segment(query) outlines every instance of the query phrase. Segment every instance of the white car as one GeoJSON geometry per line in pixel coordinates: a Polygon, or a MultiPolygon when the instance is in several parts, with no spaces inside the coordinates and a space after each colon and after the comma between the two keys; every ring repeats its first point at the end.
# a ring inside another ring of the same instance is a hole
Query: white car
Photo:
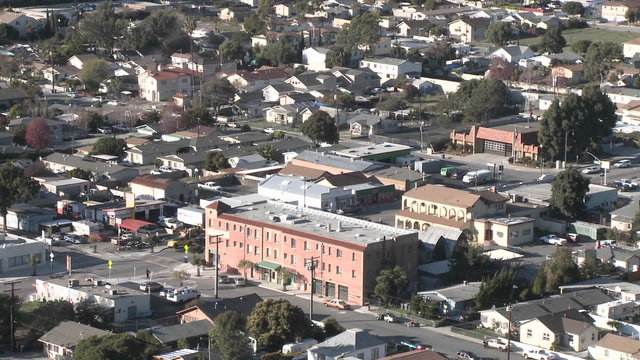
{"type": "Polygon", "coordinates": [[[151,170],[150,173],[152,175],[159,175],[163,174],[163,172],[153,169],[155,170],[151,170]]]}
{"type": "Polygon", "coordinates": [[[174,218],[165,218],[159,222],[160,225],[166,228],[176,229],[184,226],[184,224],[176,219],[174,218]]]}
{"type": "Polygon", "coordinates": [[[492,339],[484,340],[482,345],[486,348],[493,348],[498,349],[501,351],[507,351],[508,347],[508,343],[503,340],[498,338],[494,338],[492,339]]]}
{"type": "Polygon", "coordinates": [[[113,133],[113,131],[111,127],[107,126],[102,126],[97,129],[99,133],[104,134],[109,134],[113,133]]]}
{"type": "Polygon", "coordinates": [[[627,159],[625,159],[617,162],[613,165],[615,169],[616,168],[625,168],[630,167],[631,163],[631,161],[627,159]]]}
{"type": "Polygon", "coordinates": [[[198,184],[198,187],[208,190],[219,191],[223,190],[223,187],[219,185],[218,185],[214,182],[210,181],[202,184],[198,184]]]}
{"type": "Polygon", "coordinates": [[[555,360],[559,359],[557,355],[553,353],[551,353],[545,350],[530,350],[529,352],[525,351],[524,350],[523,355],[525,359],[546,360],[555,360]]]}
{"type": "Polygon", "coordinates": [[[549,235],[541,237],[540,241],[557,246],[562,246],[567,245],[567,240],[563,238],[561,238],[553,234],[549,234],[549,235]]]}
{"type": "Polygon", "coordinates": [[[275,133],[276,130],[273,128],[265,128],[263,131],[268,134],[272,134],[275,133]]]}
{"type": "Polygon", "coordinates": [[[582,169],[581,172],[583,174],[593,174],[598,173],[602,170],[601,169],[600,167],[587,167],[589,168],[582,169]]]}
{"type": "Polygon", "coordinates": [[[80,95],[74,92],[69,92],[65,95],[67,95],[67,97],[73,98],[77,98],[81,97],[80,95]]]}
{"type": "Polygon", "coordinates": [[[162,173],[169,173],[174,171],[174,169],[168,166],[161,166],[157,169],[162,173]]]}
{"type": "Polygon", "coordinates": [[[117,100],[111,100],[107,102],[108,105],[119,106],[117,105],[122,105],[122,103],[117,100]]]}
{"type": "Polygon", "coordinates": [[[234,281],[235,286],[246,286],[246,279],[242,277],[238,278],[235,278],[234,281]]]}
{"type": "Polygon", "coordinates": [[[174,302],[179,303],[185,302],[200,297],[201,295],[199,291],[190,287],[184,287],[175,290],[167,295],[167,300],[174,302]]]}

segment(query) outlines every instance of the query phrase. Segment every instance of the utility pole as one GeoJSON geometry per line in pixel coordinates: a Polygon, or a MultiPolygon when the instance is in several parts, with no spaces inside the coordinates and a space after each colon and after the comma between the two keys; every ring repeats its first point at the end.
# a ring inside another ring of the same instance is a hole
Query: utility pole
{"type": "Polygon", "coordinates": [[[310,320],[313,320],[313,303],[314,283],[315,269],[317,268],[319,259],[318,257],[313,257],[309,258],[305,258],[305,268],[311,272],[310,285],[311,283],[310,294],[310,307],[309,316],[310,320]]]}
{"type": "Polygon", "coordinates": [[[10,285],[12,290],[4,290],[11,293],[10,317],[10,343],[11,351],[14,352],[16,351],[15,346],[15,329],[14,325],[15,309],[15,285],[22,282],[18,280],[13,280],[15,281],[10,281],[2,283],[2,285],[10,285]]]}
{"type": "MultiPolygon", "coordinates": [[[[220,239],[220,235],[216,235],[215,238],[216,251],[215,254],[214,281],[214,299],[218,299],[218,292],[219,270],[219,245],[221,241],[220,239]]],[[[212,240],[210,240],[210,244],[212,244],[212,240]]]]}

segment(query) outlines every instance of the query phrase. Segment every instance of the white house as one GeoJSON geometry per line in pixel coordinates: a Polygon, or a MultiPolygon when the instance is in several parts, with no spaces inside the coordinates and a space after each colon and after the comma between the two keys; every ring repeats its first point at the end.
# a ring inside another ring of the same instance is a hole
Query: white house
{"type": "Polygon", "coordinates": [[[500,48],[492,53],[492,57],[501,57],[510,62],[516,63],[523,59],[528,59],[534,56],[535,54],[530,48],[526,46],[513,45],[509,45],[500,48]]]}
{"type": "Polygon", "coordinates": [[[383,58],[366,58],[360,61],[360,68],[369,68],[379,76],[382,84],[388,80],[396,79],[399,75],[403,74],[409,77],[419,77],[422,71],[422,64],[418,62],[413,62],[408,60],[387,57],[383,58]]]}
{"type": "Polygon", "coordinates": [[[140,96],[148,101],[152,101],[156,102],[168,100],[178,93],[185,94],[192,97],[192,77],[201,77],[202,73],[178,67],[166,67],[168,68],[157,70],[152,70],[144,72],[138,75],[138,81],[140,96]]]}
{"type": "Polygon", "coordinates": [[[327,53],[329,52],[329,48],[316,46],[304,49],[302,53],[302,63],[307,66],[307,69],[313,71],[321,71],[328,70],[325,64],[327,53]]]}
{"type": "Polygon", "coordinates": [[[2,249],[0,252],[0,274],[9,271],[25,269],[30,267],[29,262],[29,258],[37,258],[43,263],[49,259],[46,256],[45,244],[46,243],[11,234],[0,234],[0,246],[2,249]]]}
{"type": "Polygon", "coordinates": [[[307,360],[332,360],[352,358],[367,360],[375,360],[386,356],[386,342],[368,333],[361,329],[353,328],[345,331],[318,344],[307,350],[307,360]]]}
{"type": "Polygon", "coordinates": [[[635,54],[640,53],[640,38],[637,38],[633,39],[623,43],[623,56],[626,58],[630,58],[634,57],[635,54]]]}
{"type": "Polygon", "coordinates": [[[350,190],[336,187],[332,187],[311,182],[306,182],[298,178],[280,175],[273,175],[260,183],[258,187],[258,194],[273,199],[277,199],[289,202],[296,202],[300,206],[334,212],[337,210],[352,207],[355,203],[355,198],[350,190]]]}

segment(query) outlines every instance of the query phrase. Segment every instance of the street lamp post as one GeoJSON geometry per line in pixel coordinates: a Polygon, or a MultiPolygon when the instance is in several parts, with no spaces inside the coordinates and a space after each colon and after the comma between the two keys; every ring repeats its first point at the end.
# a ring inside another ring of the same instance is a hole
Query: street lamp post
{"type": "Polygon", "coordinates": [[[509,313],[507,335],[508,333],[507,340],[507,360],[510,360],[511,348],[510,349],[511,341],[511,331],[512,317],[513,307],[511,304],[507,306],[507,310],[509,313]]]}
{"type": "Polygon", "coordinates": [[[565,132],[564,151],[564,161],[563,168],[566,168],[567,156],[567,146],[568,134],[571,133],[575,136],[575,133],[573,129],[572,129],[565,132]]]}
{"type": "MultiPolygon", "coordinates": [[[[604,169],[604,174],[603,185],[606,185],[607,183],[607,172],[609,165],[603,167],[604,164],[603,163],[600,159],[593,154],[588,151],[583,152],[589,155],[599,162],[600,166],[604,169]]],[[[608,162],[606,163],[608,164],[608,162]]]]}
{"type": "MultiPolygon", "coordinates": [[[[214,299],[218,299],[218,292],[219,270],[219,243],[221,242],[220,237],[220,235],[213,236],[215,239],[216,250],[215,257],[214,279],[214,299]]],[[[210,244],[212,244],[212,240],[210,238],[210,244]]]]}

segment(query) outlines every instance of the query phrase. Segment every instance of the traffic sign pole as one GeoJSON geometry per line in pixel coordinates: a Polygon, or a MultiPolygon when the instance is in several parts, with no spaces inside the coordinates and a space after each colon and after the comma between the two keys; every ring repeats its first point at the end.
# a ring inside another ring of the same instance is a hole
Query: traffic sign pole
{"type": "Polygon", "coordinates": [[[108,274],[108,278],[111,279],[111,271],[113,263],[112,260],[109,260],[108,263],[108,270],[109,270],[108,274]]]}

